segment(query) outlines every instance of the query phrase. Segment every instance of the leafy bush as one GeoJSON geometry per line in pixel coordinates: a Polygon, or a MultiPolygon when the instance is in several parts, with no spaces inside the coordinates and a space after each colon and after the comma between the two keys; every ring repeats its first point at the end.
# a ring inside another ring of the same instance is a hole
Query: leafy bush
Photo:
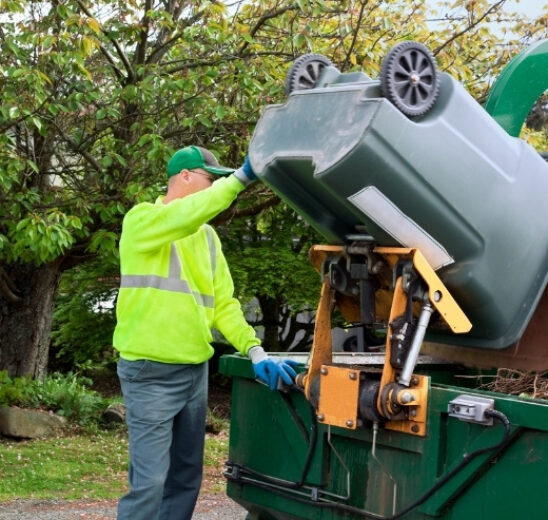
{"type": "Polygon", "coordinates": [[[57,373],[47,376],[43,382],[27,377],[9,378],[6,371],[0,371],[0,406],[18,406],[28,408],[39,408],[52,411],[64,417],[71,422],[82,425],[86,425],[98,421],[101,413],[109,405],[109,400],[105,399],[98,393],[88,388],[91,383],[90,379],[71,373],[64,375],[57,373]]]}
{"type": "Polygon", "coordinates": [[[18,377],[11,380],[6,371],[0,371],[0,406],[17,406],[35,408],[39,406],[39,400],[37,396],[37,390],[39,385],[39,381],[33,380],[30,376],[18,377]]]}
{"type": "Polygon", "coordinates": [[[118,282],[114,274],[109,272],[105,276],[105,268],[93,263],[86,266],[80,266],[64,272],[56,301],[53,323],[49,370],[64,372],[90,361],[95,364],[105,364],[114,363],[116,355],[112,345],[112,336],[116,321],[114,303],[117,292],[118,282]]]}

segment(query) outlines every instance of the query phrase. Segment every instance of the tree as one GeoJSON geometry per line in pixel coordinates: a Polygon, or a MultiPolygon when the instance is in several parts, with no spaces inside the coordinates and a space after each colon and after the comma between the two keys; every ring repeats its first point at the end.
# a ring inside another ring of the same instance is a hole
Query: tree
{"type": "MultiPolygon", "coordinates": [[[[444,69],[466,72],[462,79],[474,88],[475,78],[486,78],[506,49],[493,46],[499,40],[486,29],[487,18],[500,16],[504,1],[457,1],[440,30],[430,30],[424,4],[415,0],[374,1],[362,0],[277,0],[237,2],[230,9],[220,1],[126,0],[55,0],[40,2],[21,0],[0,0],[2,23],[0,27],[0,86],[2,93],[0,117],[0,367],[13,375],[43,376],[47,360],[53,307],[62,272],[95,258],[110,262],[116,261],[116,244],[123,215],[136,201],[154,199],[164,182],[163,165],[173,149],[193,142],[209,146],[229,165],[241,162],[250,133],[263,105],[281,100],[285,65],[301,54],[314,51],[327,55],[342,70],[362,69],[374,76],[387,49],[401,38],[414,38],[434,49],[444,69]]],[[[255,204],[252,190],[229,215],[250,219],[268,207],[273,209],[276,199],[255,204]]],[[[300,222],[294,236],[299,241],[300,222]]]]}
{"type": "Polygon", "coordinates": [[[63,372],[73,371],[75,366],[82,367],[89,363],[96,365],[111,365],[115,359],[115,354],[112,348],[112,337],[116,319],[114,307],[119,286],[118,267],[113,264],[111,271],[100,258],[74,267],[62,276],[55,307],[48,370],[63,372]]]}
{"type": "MultiPolygon", "coordinates": [[[[312,319],[318,298],[321,279],[307,259],[308,249],[322,239],[304,221],[284,204],[277,204],[262,211],[260,217],[254,220],[241,219],[226,226],[221,226],[220,231],[240,300],[246,302],[253,298],[258,305],[260,311],[255,319],[248,319],[253,326],[262,328],[265,348],[272,351],[305,350],[309,347],[313,329],[312,319]]],[[[263,190],[264,200],[272,200],[267,191],[263,190]]]]}
{"type": "Polygon", "coordinates": [[[114,256],[121,218],[131,205],[157,191],[163,181],[163,164],[172,149],[192,142],[207,145],[234,162],[240,154],[239,141],[248,135],[249,95],[256,85],[238,74],[242,64],[232,67],[233,59],[242,54],[242,44],[229,28],[225,7],[219,2],[113,2],[87,3],[76,1],[34,3],[9,1],[1,3],[2,10],[10,12],[1,29],[3,105],[0,114],[2,173],[1,177],[2,223],[0,229],[2,298],[0,308],[2,346],[0,365],[13,375],[30,374],[41,377],[46,365],[53,305],[62,271],[96,256],[110,260],[114,256]],[[209,95],[219,78],[223,76],[231,88],[218,92],[217,99],[209,95]]]}

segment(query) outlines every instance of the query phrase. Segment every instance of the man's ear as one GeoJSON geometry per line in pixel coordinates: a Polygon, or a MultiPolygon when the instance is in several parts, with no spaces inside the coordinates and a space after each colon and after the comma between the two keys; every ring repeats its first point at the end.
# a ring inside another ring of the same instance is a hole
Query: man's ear
{"type": "Polygon", "coordinates": [[[184,170],[183,170],[177,175],[180,175],[183,181],[186,183],[190,182],[191,178],[190,171],[186,169],[184,170]]]}

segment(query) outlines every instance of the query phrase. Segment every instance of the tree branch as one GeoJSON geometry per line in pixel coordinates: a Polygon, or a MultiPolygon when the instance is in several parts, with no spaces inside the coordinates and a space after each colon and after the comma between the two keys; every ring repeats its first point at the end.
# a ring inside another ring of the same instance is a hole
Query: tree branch
{"type": "Polygon", "coordinates": [[[60,133],[62,138],[71,148],[75,152],[81,155],[97,172],[101,172],[103,168],[101,166],[95,158],[85,150],[81,150],[77,143],[70,136],[66,135],[61,127],[54,121],[52,121],[53,125],[57,128],[60,133]]]}
{"type": "Polygon", "coordinates": [[[212,220],[212,225],[217,226],[228,223],[235,218],[242,218],[254,216],[258,214],[262,211],[278,204],[280,201],[279,196],[273,195],[263,201],[244,209],[239,210],[236,208],[237,202],[234,202],[228,209],[224,211],[212,220]]]}
{"type": "Polygon", "coordinates": [[[464,34],[468,32],[479,24],[488,16],[494,11],[495,11],[504,4],[507,0],[500,0],[494,4],[482,15],[474,22],[468,24],[468,26],[456,33],[450,38],[439,46],[433,51],[433,55],[435,56],[448,45],[458,38],[464,34]]]}
{"type": "Polygon", "coordinates": [[[349,62],[352,53],[356,43],[359,30],[362,22],[365,9],[366,5],[367,5],[369,0],[365,0],[361,2],[361,6],[355,30],[354,31],[352,41],[347,53],[344,61],[341,68],[341,73],[345,70],[349,62]]]}
{"type": "MultiPolygon", "coordinates": [[[[298,4],[296,2],[285,7],[280,8],[266,13],[259,18],[254,26],[250,31],[250,36],[253,37],[258,31],[266,22],[268,20],[274,18],[283,14],[288,11],[298,8],[298,4]]],[[[249,42],[245,41],[238,52],[238,55],[241,55],[249,45],[249,42]]]]}
{"type": "MultiPolygon", "coordinates": [[[[212,66],[237,60],[245,59],[264,56],[279,56],[292,58],[293,54],[288,52],[276,51],[265,51],[261,52],[257,52],[249,54],[240,54],[220,57],[214,59],[190,62],[185,62],[185,63],[171,68],[163,74],[167,75],[173,74],[185,70],[201,67],[212,66]]],[[[172,64],[176,62],[171,62],[172,64]]]]}
{"type": "Polygon", "coordinates": [[[133,63],[135,65],[144,63],[145,59],[147,45],[149,32],[150,20],[148,14],[152,7],[152,0],[146,0],[144,10],[144,14],[141,23],[141,33],[134,56],[133,63]]]}
{"type": "Polygon", "coordinates": [[[232,215],[236,218],[241,218],[246,217],[255,216],[264,210],[277,205],[280,201],[280,197],[273,195],[265,200],[251,206],[247,208],[234,211],[232,215]]]}
{"type": "MultiPolygon", "coordinates": [[[[115,39],[104,29],[102,24],[98,22],[102,32],[110,41],[116,49],[118,55],[125,67],[127,74],[127,78],[128,82],[132,82],[135,78],[135,73],[126,55],[116,39],[115,39]]],[[[112,65],[119,76],[119,79],[122,79],[121,71],[116,67],[114,60],[108,51],[100,44],[100,47],[103,53],[112,65]]],[[[87,8],[84,4],[82,0],[76,0],[76,2],[84,13],[90,18],[96,19],[87,8]]]]}
{"type": "Polygon", "coordinates": [[[204,10],[199,11],[194,15],[189,18],[185,19],[182,23],[182,28],[172,37],[168,40],[155,47],[153,51],[150,55],[146,60],[147,63],[157,63],[169,49],[170,45],[178,39],[184,34],[184,30],[188,27],[192,25],[202,18],[205,13],[205,8],[204,10]]]}

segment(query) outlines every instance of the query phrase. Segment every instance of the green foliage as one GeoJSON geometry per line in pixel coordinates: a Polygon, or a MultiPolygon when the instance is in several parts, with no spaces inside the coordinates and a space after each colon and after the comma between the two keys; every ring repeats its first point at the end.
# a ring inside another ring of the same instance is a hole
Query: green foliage
{"type": "Polygon", "coordinates": [[[282,204],[263,211],[257,220],[234,222],[222,229],[223,241],[227,246],[227,258],[241,299],[245,301],[261,294],[283,299],[283,303],[298,312],[308,308],[315,303],[319,295],[318,285],[319,277],[308,260],[309,247],[323,239],[294,212],[282,204]]]}
{"type": "Polygon", "coordinates": [[[46,409],[50,409],[74,423],[82,424],[98,418],[98,416],[106,407],[107,403],[98,393],[89,389],[91,381],[70,373],[65,375],[54,374],[46,378],[41,389],[43,393],[39,395],[42,404],[46,409]]]}
{"type": "Polygon", "coordinates": [[[52,341],[50,355],[50,367],[62,370],[69,370],[89,362],[97,364],[111,363],[115,360],[116,354],[112,346],[112,336],[116,321],[114,306],[118,283],[113,267],[110,277],[105,263],[93,262],[87,265],[76,267],[64,273],[56,302],[52,332],[52,341]]]}
{"type": "Polygon", "coordinates": [[[52,411],[64,417],[71,422],[76,424],[85,425],[98,421],[100,414],[109,403],[100,394],[89,389],[91,380],[70,373],[63,375],[56,373],[47,377],[43,382],[27,377],[9,378],[5,371],[0,371],[0,406],[17,406],[27,408],[38,408],[52,411]]]}
{"type": "Polygon", "coordinates": [[[321,239],[313,229],[285,205],[277,205],[263,211],[257,220],[234,221],[220,230],[227,250],[226,256],[230,266],[238,296],[241,301],[261,305],[257,320],[249,319],[253,326],[264,328],[264,345],[267,350],[287,350],[291,347],[296,348],[295,342],[300,335],[299,349],[304,350],[310,346],[313,329],[310,322],[310,315],[315,308],[319,297],[320,278],[308,260],[308,251],[313,244],[318,243],[321,239]]]}
{"type": "MultiPolygon", "coordinates": [[[[173,149],[189,144],[207,145],[225,164],[240,165],[255,123],[265,105],[283,101],[284,77],[290,62],[303,53],[312,52],[327,55],[341,71],[362,70],[374,78],[387,51],[399,40],[414,39],[432,48],[441,69],[459,78],[476,97],[482,100],[493,77],[522,46],[546,35],[545,17],[532,22],[505,11],[503,3],[484,0],[440,1],[433,10],[419,0],[392,0],[386,3],[350,0],[250,0],[229,11],[223,2],[157,2],[151,10],[141,1],[100,0],[96,2],[1,0],[2,26],[0,33],[0,165],[0,265],[11,282],[8,293],[12,301],[27,288],[25,279],[17,278],[19,264],[63,268],[98,258],[106,273],[117,260],[116,243],[124,213],[138,201],[153,200],[165,184],[164,165],[173,149]],[[504,24],[514,31],[507,42],[496,31],[504,24]]],[[[242,241],[233,237],[227,251],[233,263],[238,294],[287,309],[277,317],[285,321],[314,305],[318,284],[312,269],[307,265],[305,244],[311,241],[309,230],[282,205],[276,219],[289,218],[284,229],[289,242],[270,240],[268,219],[275,210],[263,211],[262,198],[274,199],[268,191],[255,200],[257,190],[247,192],[231,215],[232,236],[250,225],[254,232],[245,235],[247,252],[239,254],[242,241]]],[[[62,358],[95,359],[106,344],[111,316],[94,313],[93,290],[74,297],[63,293],[56,314],[55,348],[62,358]],[[91,325],[87,339],[81,326],[87,319],[91,325]],[[85,300],[79,311],[77,297],[85,300]]],[[[26,344],[12,346],[23,353],[26,344]]]]}
{"type": "Polygon", "coordinates": [[[0,406],[12,406],[10,405],[22,406],[37,407],[39,401],[36,397],[36,387],[39,384],[28,376],[11,379],[8,375],[6,371],[0,371],[0,406]]]}

